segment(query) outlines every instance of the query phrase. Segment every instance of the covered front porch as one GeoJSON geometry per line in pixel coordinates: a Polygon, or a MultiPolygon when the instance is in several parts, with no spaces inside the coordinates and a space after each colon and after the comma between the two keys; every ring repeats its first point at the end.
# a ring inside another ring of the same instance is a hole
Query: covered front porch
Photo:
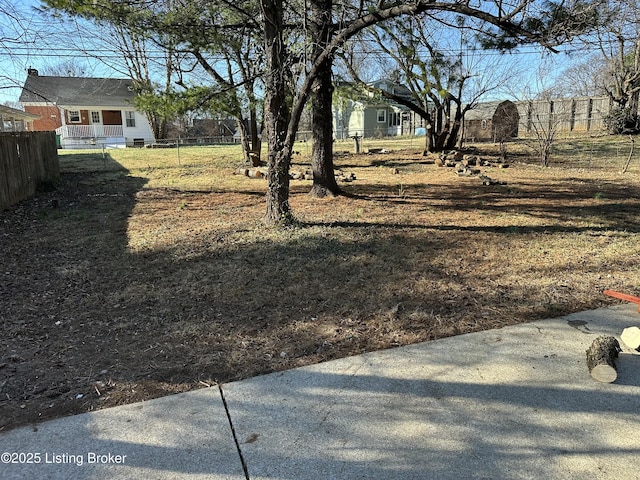
{"type": "Polygon", "coordinates": [[[125,148],[126,142],[122,125],[110,125],[95,124],[91,125],[67,125],[56,128],[56,133],[59,139],[59,146],[63,148],[88,148],[104,146],[110,148],[125,148]]]}

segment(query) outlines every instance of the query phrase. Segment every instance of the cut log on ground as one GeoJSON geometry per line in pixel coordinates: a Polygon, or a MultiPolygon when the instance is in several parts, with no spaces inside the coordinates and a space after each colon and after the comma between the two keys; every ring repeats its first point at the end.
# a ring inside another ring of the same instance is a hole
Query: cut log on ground
{"type": "Polygon", "coordinates": [[[633,327],[629,327],[624,329],[621,335],[621,339],[625,345],[634,350],[640,350],[640,328],[635,326],[633,327]]]}
{"type": "Polygon", "coordinates": [[[615,381],[617,377],[617,369],[614,361],[621,349],[617,340],[611,336],[600,336],[595,339],[592,344],[586,352],[587,360],[587,365],[592,378],[600,382],[606,383],[610,383],[615,381]]]}

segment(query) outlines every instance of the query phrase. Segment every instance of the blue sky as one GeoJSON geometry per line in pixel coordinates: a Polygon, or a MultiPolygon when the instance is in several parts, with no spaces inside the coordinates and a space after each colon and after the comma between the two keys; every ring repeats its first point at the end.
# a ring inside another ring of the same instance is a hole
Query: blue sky
{"type": "Polygon", "coordinates": [[[104,64],[74,50],[62,46],[60,39],[56,41],[47,31],[57,21],[53,18],[40,15],[33,11],[33,7],[41,4],[40,0],[0,0],[0,37],[4,40],[0,50],[0,104],[9,101],[17,101],[21,91],[21,87],[26,78],[28,68],[44,69],[48,66],[55,66],[67,60],[71,60],[85,66],[86,76],[103,77],[122,77],[122,75],[104,64]]]}
{"type": "MultiPolygon", "coordinates": [[[[123,77],[122,72],[109,67],[106,63],[116,64],[120,63],[117,54],[110,49],[100,50],[103,61],[99,61],[61,44],[64,40],[55,41],[46,31],[56,20],[52,18],[47,18],[34,14],[32,7],[40,4],[40,0],[0,0],[0,12],[10,12],[14,19],[0,13],[0,38],[15,38],[22,35],[17,42],[4,42],[9,48],[0,48],[0,103],[17,101],[29,67],[43,70],[48,66],[55,66],[65,61],[71,60],[83,65],[86,76],[101,77],[123,77]],[[27,30],[28,34],[22,34],[22,30],[27,30]]],[[[539,90],[541,83],[537,80],[540,64],[547,74],[544,82],[549,82],[554,73],[561,72],[569,62],[568,56],[562,54],[551,56],[543,61],[538,50],[533,47],[527,47],[519,54],[505,54],[505,73],[511,84],[510,89],[513,94],[521,94],[523,89],[528,88],[530,92],[539,90]]],[[[489,60],[501,55],[496,52],[487,52],[483,54],[489,60]]],[[[503,90],[494,94],[504,99],[509,93],[503,90]]],[[[94,46],[99,50],[106,47],[94,46]]],[[[91,41],[89,36],[86,41],[91,41]]]]}

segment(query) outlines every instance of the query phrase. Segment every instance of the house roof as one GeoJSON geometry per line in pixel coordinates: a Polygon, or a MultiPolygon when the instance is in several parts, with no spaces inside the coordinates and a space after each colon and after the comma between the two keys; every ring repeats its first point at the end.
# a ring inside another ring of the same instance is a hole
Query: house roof
{"type": "Polygon", "coordinates": [[[47,76],[40,76],[35,71],[30,71],[19,99],[20,103],[50,103],[62,106],[91,106],[120,107],[133,104],[135,94],[132,79],[88,78],[47,76]]]}
{"type": "Polygon", "coordinates": [[[41,118],[41,116],[39,115],[28,113],[21,110],[14,109],[0,104],[0,117],[7,119],[16,120],[33,121],[41,118]]]}
{"type": "Polygon", "coordinates": [[[379,88],[385,90],[389,92],[408,99],[413,101],[413,95],[411,91],[408,87],[393,80],[389,78],[382,78],[368,84],[375,88],[379,88]]]}
{"type": "Polygon", "coordinates": [[[472,109],[465,113],[465,120],[490,120],[496,112],[498,106],[504,103],[513,103],[509,101],[492,101],[488,102],[479,103],[472,109]]]}

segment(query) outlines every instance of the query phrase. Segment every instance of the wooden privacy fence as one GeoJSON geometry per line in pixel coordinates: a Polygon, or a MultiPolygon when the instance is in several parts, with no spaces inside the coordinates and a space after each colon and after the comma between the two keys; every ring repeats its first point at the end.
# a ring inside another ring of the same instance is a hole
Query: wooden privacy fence
{"type": "Polygon", "coordinates": [[[59,177],[59,165],[56,142],[55,132],[16,132],[14,133],[0,133],[0,211],[34,194],[39,184],[45,181],[53,180],[59,177]]]}

